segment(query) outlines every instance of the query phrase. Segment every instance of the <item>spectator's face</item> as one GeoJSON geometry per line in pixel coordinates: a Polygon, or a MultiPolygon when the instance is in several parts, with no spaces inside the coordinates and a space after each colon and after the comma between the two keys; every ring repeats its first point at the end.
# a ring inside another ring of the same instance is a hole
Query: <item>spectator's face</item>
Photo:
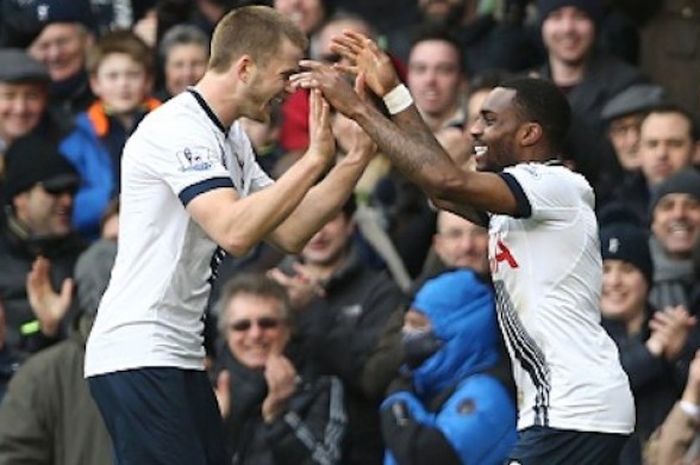
{"type": "Polygon", "coordinates": [[[323,5],[322,0],[274,0],[274,8],[289,18],[309,37],[321,24],[325,16],[325,11],[323,5]]]}
{"type": "Polygon", "coordinates": [[[692,254],[693,248],[700,238],[700,200],[688,194],[675,193],[666,195],[660,199],[653,211],[652,232],[663,248],[669,255],[680,258],[687,258],[692,254]]]}
{"type": "Polygon", "coordinates": [[[227,319],[226,336],[228,346],[233,356],[243,365],[252,369],[263,369],[270,355],[282,353],[290,337],[290,331],[282,313],[282,304],[275,298],[245,293],[238,293],[232,298],[225,310],[227,319]]]}
{"type": "Polygon", "coordinates": [[[30,230],[34,235],[65,236],[71,231],[71,219],[73,208],[73,194],[72,189],[58,192],[48,192],[41,184],[37,184],[32,188],[13,197],[17,216],[30,230]]]}
{"type": "Polygon", "coordinates": [[[542,37],[549,54],[553,58],[568,64],[580,64],[585,58],[588,52],[592,48],[595,38],[595,26],[593,21],[582,11],[574,7],[567,6],[555,10],[546,17],[542,24],[542,37]]]}
{"type": "Polygon", "coordinates": [[[609,138],[615,150],[620,165],[627,171],[632,171],[641,168],[641,162],[639,154],[640,132],[641,122],[644,116],[638,114],[621,117],[611,121],[608,131],[609,138]]]}
{"type": "Polygon", "coordinates": [[[434,245],[435,251],[444,263],[449,267],[470,268],[479,273],[486,273],[488,269],[488,233],[486,229],[447,211],[440,211],[438,217],[438,232],[434,237],[434,245]]]}
{"type": "Polygon", "coordinates": [[[242,108],[242,115],[254,120],[265,123],[269,120],[273,105],[279,105],[290,94],[294,91],[289,80],[290,76],[298,70],[298,63],[302,56],[302,51],[285,38],[278,52],[271,57],[265,62],[252,65],[250,82],[247,87],[247,99],[242,108]]]}
{"type": "Polygon", "coordinates": [[[650,187],[658,184],[679,170],[690,165],[695,148],[695,144],[691,136],[691,129],[690,124],[684,116],[678,113],[651,113],[642,122],[640,138],[640,150],[641,168],[650,187]]]}
{"type": "Polygon", "coordinates": [[[164,70],[165,74],[165,85],[168,92],[174,96],[185,90],[189,86],[193,85],[201,79],[206,70],[208,58],[208,53],[206,49],[200,45],[191,43],[192,44],[180,44],[173,46],[166,57],[164,70]]]}
{"type": "Polygon", "coordinates": [[[462,75],[460,71],[459,55],[452,45],[446,42],[438,40],[427,40],[416,44],[410,52],[407,81],[410,90],[420,111],[434,118],[446,118],[456,111],[459,103],[459,93],[462,83],[462,75]]]}
{"type": "Polygon", "coordinates": [[[115,114],[127,114],[133,112],[140,107],[150,92],[152,82],[143,65],[132,59],[129,55],[120,53],[113,53],[106,56],[99,66],[95,75],[90,77],[90,83],[93,91],[115,114]]]}
{"type": "Polygon", "coordinates": [[[83,70],[85,63],[85,56],[87,47],[90,41],[89,36],[81,26],[73,23],[56,23],[46,26],[30,46],[28,50],[31,56],[41,62],[46,66],[53,81],[62,81],[75,75],[83,70]]]}
{"type": "Polygon", "coordinates": [[[47,95],[46,85],[36,83],[6,83],[0,82],[0,136],[8,142],[23,136],[27,134],[38,125],[46,107],[47,95]]]}
{"type": "Polygon", "coordinates": [[[423,332],[431,330],[431,324],[429,319],[422,313],[412,308],[405,313],[404,318],[404,323],[403,328],[404,332],[423,332]]]}
{"type": "Polygon", "coordinates": [[[477,169],[481,171],[499,171],[505,167],[517,163],[519,155],[520,148],[516,141],[517,132],[521,128],[522,122],[515,108],[513,100],[516,94],[515,90],[498,87],[491,92],[482,105],[481,111],[476,120],[470,127],[477,169]]]}
{"type": "Polygon", "coordinates": [[[649,286],[640,270],[625,260],[606,259],[603,263],[603,285],[601,299],[601,312],[606,319],[627,322],[644,313],[649,286]]]}
{"type": "Polygon", "coordinates": [[[354,222],[346,218],[345,214],[341,212],[333,219],[327,223],[316,233],[302,250],[301,255],[305,262],[312,265],[321,266],[335,266],[342,262],[354,229],[354,222]]]}

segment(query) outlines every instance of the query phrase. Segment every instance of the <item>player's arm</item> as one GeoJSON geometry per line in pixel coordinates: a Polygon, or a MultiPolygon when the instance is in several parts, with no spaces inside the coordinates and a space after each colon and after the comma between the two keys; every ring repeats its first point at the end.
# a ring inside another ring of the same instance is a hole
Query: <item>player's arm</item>
{"type": "MultiPolygon", "coordinates": [[[[278,181],[266,188],[242,198],[230,187],[215,188],[195,196],[186,204],[187,210],[193,218],[205,231],[210,238],[230,253],[237,256],[243,255],[272,232],[293,212],[325,169],[333,153],[333,146],[311,144],[305,155],[280,177],[278,181]]],[[[311,100],[310,131],[329,132],[329,107],[317,92],[312,92],[311,100]]]]}
{"type": "MultiPolygon", "coordinates": [[[[298,252],[319,229],[337,215],[352,193],[354,187],[372,158],[376,152],[376,146],[369,137],[360,127],[356,126],[353,130],[353,144],[347,155],[341,160],[336,165],[323,180],[311,189],[300,204],[288,218],[268,236],[268,240],[284,250],[298,252]]],[[[355,87],[356,91],[364,96],[364,82],[358,77],[355,87]]],[[[319,133],[310,137],[333,137],[332,134],[323,134],[319,133]]]]}
{"type": "MultiPolygon", "coordinates": [[[[353,92],[348,92],[349,86],[340,76],[313,62],[304,61],[300,64],[310,70],[295,75],[292,79],[301,87],[321,89],[325,97],[336,109],[357,122],[404,175],[420,186],[435,203],[472,220],[479,210],[512,215],[518,212],[517,200],[510,187],[499,175],[488,173],[466,172],[458,167],[435,139],[413,104],[396,114],[393,121],[383,116],[377,109],[363,101],[353,92]]],[[[363,73],[369,87],[380,96],[385,95],[388,87],[398,81],[395,72],[386,55],[379,51],[371,40],[360,35],[361,39],[347,41],[347,49],[336,49],[355,62],[357,66],[348,70],[363,73]]]]}

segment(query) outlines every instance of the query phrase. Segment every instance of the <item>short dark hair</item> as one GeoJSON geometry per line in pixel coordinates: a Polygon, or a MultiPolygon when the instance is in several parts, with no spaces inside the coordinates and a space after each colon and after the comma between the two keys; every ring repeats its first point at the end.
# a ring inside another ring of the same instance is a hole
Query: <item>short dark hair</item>
{"type": "Polygon", "coordinates": [[[461,73],[465,73],[465,57],[463,48],[458,39],[446,28],[432,25],[429,25],[419,29],[413,36],[411,42],[409,55],[418,44],[427,41],[439,41],[448,43],[456,51],[458,62],[458,68],[461,73]]]}
{"type": "Polygon", "coordinates": [[[503,83],[501,87],[515,90],[514,102],[523,119],[537,123],[543,128],[543,132],[551,148],[556,152],[551,155],[560,155],[563,150],[571,122],[571,108],[565,96],[554,83],[540,78],[514,78],[503,83]]]}
{"type": "Polygon", "coordinates": [[[232,299],[241,294],[246,294],[274,299],[280,302],[281,318],[288,324],[290,324],[291,316],[291,306],[286,289],[281,284],[265,275],[260,273],[242,273],[235,276],[224,285],[216,305],[218,316],[218,329],[223,332],[228,326],[227,308],[232,299]]]}
{"type": "Polygon", "coordinates": [[[696,118],[692,113],[682,106],[674,103],[665,102],[650,108],[645,114],[644,119],[653,114],[677,114],[685,118],[689,125],[690,136],[693,142],[700,140],[700,126],[696,118]]]}
{"type": "Polygon", "coordinates": [[[99,68],[107,57],[113,54],[124,54],[129,56],[134,61],[142,66],[147,75],[152,76],[154,69],[154,59],[152,50],[142,39],[130,30],[116,30],[108,33],[101,37],[87,53],[86,64],[86,68],[89,74],[93,75],[97,74],[99,68]]]}

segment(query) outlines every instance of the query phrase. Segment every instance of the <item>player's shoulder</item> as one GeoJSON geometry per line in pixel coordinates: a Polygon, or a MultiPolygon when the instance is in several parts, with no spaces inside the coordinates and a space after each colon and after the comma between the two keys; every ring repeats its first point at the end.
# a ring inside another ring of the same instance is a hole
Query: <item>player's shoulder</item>
{"type": "Polygon", "coordinates": [[[593,203],[593,189],[585,178],[580,174],[573,171],[560,162],[553,161],[544,163],[535,162],[521,163],[505,169],[504,171],[515,177],[526,193],[533,195],[537,194],[549,198],[568,199],[567,203],[577,203],[582,200],[586,203],[593,203]]]}
{"type": "Polygon", "coordinates": [[[183,92],[169,100],[148,114],[144,119],[140,129],[145,132],[154,133],[165,132],[173,134],[189,134],[193,132],[206,131],[207,125],[206,115],[204,115],[194,99],[188,92],[183,92]]]}

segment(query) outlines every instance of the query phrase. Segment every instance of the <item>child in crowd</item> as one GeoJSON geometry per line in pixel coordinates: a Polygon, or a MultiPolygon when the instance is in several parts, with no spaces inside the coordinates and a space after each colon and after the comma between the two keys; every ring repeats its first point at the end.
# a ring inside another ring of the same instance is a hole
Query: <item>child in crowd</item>
{"type": "Polygon", "coordinates": [[[89,237],[97,236],[101,216],[110,199],[119,192],[121,152],[127,139],[145,115],[161,103],[150,96],[153,82],[153,55],[151,49],[140,39],[130,31],[114,31],[103,36],[90,51],[87,58],[87,65],[92,91],[98,98],[86,111],[78,115],[73,133],[64,140],[61,148],[80,173],[83,183],[77,195],[73,221],[80,232],[89,237]]]}

